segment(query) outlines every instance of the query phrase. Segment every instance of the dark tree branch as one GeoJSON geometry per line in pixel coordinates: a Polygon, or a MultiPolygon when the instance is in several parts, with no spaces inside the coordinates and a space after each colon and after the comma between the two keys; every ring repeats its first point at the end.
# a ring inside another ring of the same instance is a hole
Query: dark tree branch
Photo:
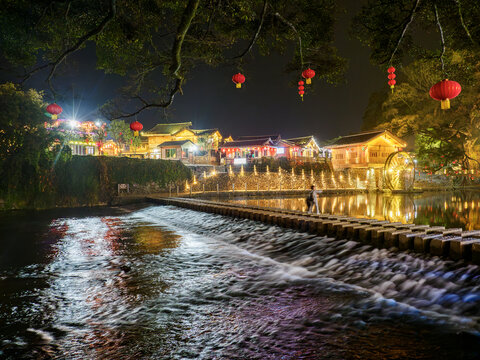
{"type": "Polygon", "coordinates": [[[252,48],[257,40],[263,25],[267,9],[268,4],[268,0],[264,0],[264,4],[260,18],[260,21],[256,31],[254,35],[247,48],[245,49],[243,53],[233,58],[236,59],[241,58],[251,51],[252,48]]]}
{"type": "Polygon", "coordinates": [[[20,84],[23,84],[25,82],[33,75],[37,72],[42,70],[52,65],[50,64],[52,63],[49,63],[42,65],[32,70],[26,74],[25,74],[23,78],[20,82],[20,84]]]}
{"type": "Polygon", "coordinates": [[[287,20],[280,14],[277,11],[274,15],[284,23],[287,25],[294,31],[298,38],[299,47],[299,51],[301,66],[302,69],[304,64],[303,60],[302,41],[300,34],[298,32],[293,24],[287,20]]]}
{"type": "Polygon", "coordinates": [[[69,19],[68,18],[68,16],[70,9],[71,5],[71,1],[69,1],[68,4],[65,14],[65,20],[69,19]]]}
{"type": "Polygon", "coordinates": [[[172,49],[172,58],[173,62],[171,67],[172,75],[176,78],[174,87],[170,92],[168,99],[164,102],[158,103],[147,103],[144,99],[137,95],[137,97],[144,105],[132,113],[123,114],[114,118],[114,119],[129,118],[137,115],[146,109],[155,108],[168,108],[172,103],[176,94],[178,93],[182,94],[182,86],[184,78],[180,72],[182,63],[181,54],[182,46],[186,35],[196,14],[200,0],[190,0],[182,16],[181,22],[180,22],[172,49]]]}
{"type": "Polygon", "coordinates": [[[52,92],[55,93],[55,92],[51,83],[51,80],[59,64],[64,61],[67,56],[76,51],[90,38],[102,32],[106,26],[114,17],[116,13],[116,0],[110,0],[110,5],[109,12],[105,18],[101,22],[98,26],[90,31],[79,39],[73,46],[62,53],[54,62],[50,63],[52,68],[47,78],[47,81],[52,92]]]}
{"type": "Polygon", "coordinates": [[[160,103],[147,103],[143,98],[137,97],[144,105],[132,113],[123,114],[112,118],[111,120],[121,119],[125,118],[129,118],[137,115],[145,110],[152,108],[166,108],[172,104],[175,96],[179,92],[181,92],[181,88],[182,80],[180,79],[176,79],[175,86],[170,92],[169,98],[166,102],[160,103]]]}
{"type": "Polygon", "coordinates": [[[174,76],[178,79],[183,80],[183,77],[179,73],[181,66],[181,51],[185,36],[189,29],[192,21],[197,11],[200,0],[190,0],[182,16],[181,22],[177,30],[177,33],[173,47],[172,53],[173,55],[173,63],[171,68],[174,76]]]}
{"type": "Polygon", "coordinates": [[[441,62],[442,70],[445,76],[447,75],[445,71],[445,67],[443,57],[445,53],[445,43],[443,31],[439,18],[438,12],[436,4],[434,4],[434,9],[437,25],[439,29],[441,41],[442,49],[441,53],[439,57],[441,62]]]}
{"type": "Polygon", "coordinates": [[[477,163],[478,164],[480,164],[480,161],[476,159],[471,157],[468,155],[467,154],[465,150],[463,151],[465,152],[464,155],[468,160],[471,160],[477,163]]]}
{"type": "Polygon", "coordinates": [[[208,20],[207,27],[202,39],[205,39],[208,34],[209,34],[211,27],[212,22],[216,11],[217,5],[218,7],[221,3],[221,0],[217,0],[219,1],[214,1],[213,7],[210,15],[208,20]]]}
{"type": "Polygon", "coordinates": [[[56,60],[43,65],[34,69],[28,73],[26,75],[22,81],[22,84],[35,73],[46,68],[51,67],[51,69],[47,78],[47,81],[53,94],[55,94],[55,92],[52,85],[51,80],[59,64],[66,59],[67,56],[76,51],[89,39],[94,36],[102,32],[106,26],[114,17],[116,13],[116,0],[110,0],[110,7],[109,11],[107,15],[96,28],[93,29],[79,39],[77,41],[72,47],[64,51],[56,60]]]}
{"type": "Polygon", "coordinates": [[[465,31],[472,44],[476,44],[476,43],[473,39],[464,21],[462,13],[461,4],[460,0],[455,0],[456,4],[457,4],[459,17],[463,28],[465,31]]]}
{"type": "Polygon", "coordinates": [[[393,58],[399,47],[403,39],[410,24],[413,20],[417,9],[421,0],[415,0],[415,3],[411,10],[408,18],[404,25],[403,29],[397,40],[396,45],[388,61],[388,63],[392,63],[393,58]]]}

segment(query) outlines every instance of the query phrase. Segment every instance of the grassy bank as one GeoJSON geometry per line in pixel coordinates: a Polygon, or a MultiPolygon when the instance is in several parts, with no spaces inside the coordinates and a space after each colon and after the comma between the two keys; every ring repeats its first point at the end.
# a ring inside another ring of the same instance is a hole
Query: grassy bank
{"type": "Polygon", "coordinates": [[[190,170],[180,162],[171,161],[114,157],[74,156],[67,159],[59,159],[53,167],[35,169],[23,168],[20,163],[14,174],[4,171],[2,181],[3,185],[0,189],[0,208],[9,209],[49,208],[60,206],[89,206],[105,204],[109,204],[117,192],[117,184],[129,184],[131,193],[143,193],[156,192],[167,188],[169,184],[179,184],[192,177],[190,170]]]}

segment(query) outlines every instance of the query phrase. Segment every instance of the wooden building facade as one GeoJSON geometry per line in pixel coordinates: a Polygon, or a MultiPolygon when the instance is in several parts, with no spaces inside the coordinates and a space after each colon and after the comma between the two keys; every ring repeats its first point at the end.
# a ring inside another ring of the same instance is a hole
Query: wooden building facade
{"type": "Polygon", "coordinates": [[[399,151],[406,147],[407,143],[387,130],[378,130],[359,133],[342,137],[330,145],[325,148],[331,152],[331,160],[334,170],[338,170],[350,168],[378,168],[383,167],[387,158],[391,153],[399,151]]]}

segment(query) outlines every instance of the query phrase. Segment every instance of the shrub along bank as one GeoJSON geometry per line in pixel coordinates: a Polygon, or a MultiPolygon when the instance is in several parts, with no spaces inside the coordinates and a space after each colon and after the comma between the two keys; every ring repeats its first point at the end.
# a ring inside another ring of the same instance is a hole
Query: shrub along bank
{"type": "Polygon", "coordinates": [[[23,169],[20,163],[14,178],[9,178],[9,172],[3,172],[2,186],[0,190],[0,200],[3,204],[3,209],[40,208],[48,208],[58,206],[89,206],[109,204],[117,193],[117,184],[129,184],[131,192],[144,193],[150,191],[160,191],[167,188],[169,184],[180,184],[191,178],[191,171],[180,162],[174,161],[143,159],[136,159],[120,157],[86,156],[72,156],[58,159],[54,166],[47,169],[37,169],[32,174],[32,169],[23,169]],[[18,178],[27,179],[18,183],[18,178]]]}

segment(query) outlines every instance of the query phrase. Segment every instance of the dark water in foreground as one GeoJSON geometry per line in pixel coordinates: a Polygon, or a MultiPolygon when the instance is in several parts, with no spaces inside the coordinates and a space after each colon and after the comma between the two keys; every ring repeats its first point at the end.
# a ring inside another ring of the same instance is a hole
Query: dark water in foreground
{"type": "Polygon", "coordinates": [[[98,210],[88,215],[79,211],[61,215],[57,213],[2,215],[0,221],[0,358],[17,359],[391,359],[480,359],[480,269],[476,266],[450,262],[427,256],[374,249],[351,241],[336,241],[246,220],[238,220],[171,207],[155,206],[124,213],[112,209],[98,210]]]}

